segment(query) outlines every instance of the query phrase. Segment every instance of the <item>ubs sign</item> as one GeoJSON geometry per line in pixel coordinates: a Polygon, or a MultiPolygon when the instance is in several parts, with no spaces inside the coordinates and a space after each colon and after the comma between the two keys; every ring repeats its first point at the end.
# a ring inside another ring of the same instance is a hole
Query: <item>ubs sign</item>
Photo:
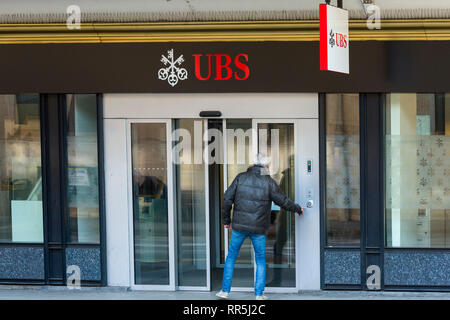
{"type": "Polygon", "coordinates": [[[158,71],[158,80],[167,81],[172,87],[176,86],[179,82],[185,80],[189,77],[201,81],[224,81],[232,79],[242,81],[248,79],[250,75],[250,69],[248,65],[248,55],[243,53],[232,56],[228,54],[193,54],[192,58],[194,62],[194,70],[193,74],[182,66],[185,61],[183,54],[176,58],[174,54],[174,49],[167,50],[167,56],[163,54],[160,61],[164,65],[158,71]]]}
{"type": "Polygon", "coordinates": [[[320,70],[334,71],[349,74],[349,43],[348,20],[348,11],[325,4],[321,4],[319,8],[320,16],[320,70]]]}

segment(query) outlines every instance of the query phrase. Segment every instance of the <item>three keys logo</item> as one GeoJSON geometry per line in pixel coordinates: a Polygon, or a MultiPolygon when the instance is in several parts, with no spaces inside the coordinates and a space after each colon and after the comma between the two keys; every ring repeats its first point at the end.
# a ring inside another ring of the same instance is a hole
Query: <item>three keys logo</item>
{"type": "Polygon", "coordinates": [[[163,55],[160,61],[164,64],[165,67],[159,69],[158,74],[158,79],[165,81],[166,80],[173,87],[181,80],[186,80],[188,77],[188,73],[186,69],[179,66],[185,61],[183,55],[181,55],[176,59],[174,59],[174,51],[175,50],[171,49],[166,52],[168,53],[167,57],[163,55]]]}

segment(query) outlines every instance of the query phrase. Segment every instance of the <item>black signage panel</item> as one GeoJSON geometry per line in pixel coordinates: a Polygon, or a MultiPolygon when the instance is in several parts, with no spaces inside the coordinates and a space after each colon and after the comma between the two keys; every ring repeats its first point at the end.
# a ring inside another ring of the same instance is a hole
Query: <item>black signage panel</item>
{"type": "Polygon", "coordinates": [[[28,92],[51,93],[61,92],[80,93],[156,93],[197,92],[201,93],[226,92],[439,92],[450,91],[448,76],[450,69],[450,41],[364,41],[350,43],[350,75],[320,71],[319,42],[210,42],[188,43],[129,43],[107,44],[44,44],[0,45],[0,93],[19,93],[28,92]]]}

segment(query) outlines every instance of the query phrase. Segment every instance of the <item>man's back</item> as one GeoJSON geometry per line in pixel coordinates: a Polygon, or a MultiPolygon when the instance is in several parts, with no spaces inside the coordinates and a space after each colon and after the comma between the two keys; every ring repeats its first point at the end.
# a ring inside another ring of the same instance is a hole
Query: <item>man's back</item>
{"type": "Polygon", "coordinates": [[[287,211],[297,212],[301,212],[301,207],[288,198],[281,190],[275,181],[268,174],[264,174],[267,169],[261,166],[252,166],[245,172],[238,175],[225,193],[223,202],[222,213],[222,217],[224,225],[229,225],[231,221],[230,214],[233,203],[234,203],[233,219],[232,224],[233,229],[243,232],[257,233],[262,234],[266,233],[270,225],[270,214],[272,201],[287,211]]]}

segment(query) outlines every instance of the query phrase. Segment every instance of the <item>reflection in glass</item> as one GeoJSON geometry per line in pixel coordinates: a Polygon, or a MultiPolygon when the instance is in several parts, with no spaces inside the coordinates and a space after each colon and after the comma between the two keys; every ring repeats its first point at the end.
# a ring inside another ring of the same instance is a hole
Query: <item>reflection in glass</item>
{"type": "Polygon", "coordinates": [[[73,243],[100,243],[99,229],[99,203],[97,133],[97,115],[96,94],[70,94],[66,96],[67,100],[66,114],[67,128],[66,145],[67,143],[67,184],[68,218],[69,241],[73,243]]]}
{"type": "Polygon", "coordinates": [[[208,126],[209,133],[208,142],[208,151],[212,159],[216,161],[210,161],[208,166],[209,194],[210,243],[211,271],[211,290],[219,290],[221,286],[221,282],[223,273],[223,263],[221,260],[224,248],[224,229],[221,223],[221,205],[223,198],[224,189],[223,156],[223,139],[218,136],[222,136],[223,128],[223,119],[208,119],[208,126]]]}
{"type": "Polygon", "coordinates": [[[326,94],[326,205],[326,225],[327,231],[326,246],[360,246],[360,182],[359,129],[359,94],[326,94]]]}
{"type": "Polygon", "coordinates": [[[386,96],[385,125],[385,197],[386,245],[390,247],[431,247],[450,248],[450,94],[419,94],[411,93],[399,94],[393,93],[386,96]]]}
{"type": "MultiPolygon", "coordinates": [[[[268,287],[295,287],[295,219],[294,213],[288,212],[273,204],[271,215],[271,225],[267,233],[266,248],[266,259],[268,266],[266,274],[268,287]]],[[[277,182],[284,193],[295,202],[295,178],[294,173],[295,169],[294,165],[295,161],[294,154],[294,124],[270,123],[260,123],[258,126],[258,143],[260,152],[266,153],[262,148],[264,144],[263,139],[267,139],[267,153],[271,157],[271,162],[269,168],[272,178],[277,182]]]]}
{"type": "Polygon", "coordinates": [[[205,169],[205,165],[201,156],[203,148],[202,137],[205,129],[201,120],[185,119],[175,120],[175,126],[176,130],[174,139],[175,145],[174,150],[179,150],[178,154],[174,154],[175,167],[176,185],[177,228],[178,281],[178,286],[200,286],[205,287],[207,284],[207,258],[206,241],[209,241],[206,234],[205,169]]]}
{"type": "MultiPolygon", "coordinates": [[[[252,130],[252,119],[226,119],[227,135],[227,164],[227,187],[229,187],[237,175],[242,172],[245,172],[252,162],[251,148],[252,130]]],[[[254,282],[253,247],[250,239],[248,237],[241,246],[240,252],[235,264],[235,268],[233,276],[233,287],[254,287],[254,282]]],[[[225,250],[221,250],[221,263],[225,263],[225,250]]],[[[228,229],[228,239],[231,239],[231,229],[228,229]]],[[[233,212],[230,213],[232,217],[233,212]]]]}
{"type": "Polygon", "coordinates": [[[133,206],[134,212],[134,247],[135,283],[150,285],[169,285],[169,256],[168,233],[168,207],[167,184],[167,170],[166,123],[134,123],[131,125],[132,151],[133,206]]]}
{"type": "Polygon", "coordinates": [[[39,105],[39,95],[29,94],[21,95],[0,95],[0,242],[28,242],[43,243],[43,238],[42,176],[41,157],[41,143],[39,105]]]}

